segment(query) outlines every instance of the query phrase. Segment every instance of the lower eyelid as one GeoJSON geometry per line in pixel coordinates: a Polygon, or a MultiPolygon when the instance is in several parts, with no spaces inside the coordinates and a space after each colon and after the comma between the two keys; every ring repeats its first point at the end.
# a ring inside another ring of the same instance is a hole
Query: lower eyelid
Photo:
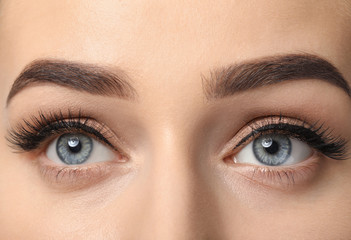
{"type": "Polygon", "coordinates": [[[279,167],[262,166],[247,164],[235,163],[230,159],[225,159],[225,161],[228,165],[231,171],[235,173],[240,175],[249,181],[254,183],[256,185],[258,184],[265,187],[281,190],[288,190],[302,185],[307,184],[317,175],[320,164],[320,159],[321,157],[319,153],[315,152],[314,151],[313,155],[306,160],[298,164],[289,166],[279,167]]]}
{"type": "Polygon", "coordinates": [[[70,190],[74,191],[80,189],[96,184],[108,178],[113,174],[113,176],[120,177],[130,172],[131,168],[129,164],[125,160],[117,161],[119,160],[112,161],[100,162],[91,164],[83,165],[58,165],[54,163],[45,156],[45,153],[42,153],[39,157],[38,162],[40,175],[43,177],[44,182],[48,183],[52,187],[58,189],[70,190]]]}

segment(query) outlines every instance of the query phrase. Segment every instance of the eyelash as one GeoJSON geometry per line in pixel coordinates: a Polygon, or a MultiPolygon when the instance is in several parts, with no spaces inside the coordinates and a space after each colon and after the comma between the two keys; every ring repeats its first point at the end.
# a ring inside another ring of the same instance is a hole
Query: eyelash
{"type": "Polygon", "coordinates": [[[250,128],[250,132],[242,137],[240,141],[236,143],[230,156],[224,158],[224,161],[235,167],[236,171],[241,175],[257,183],[270,187],[286,190],[297,184],[305,183],[316,174],[320,161],[318,155],[314,154],[308,159],[298,164],[289,166],[278,166],[274,167],[268,166],[261,166],[242,164],[237,164],[232,159],[246,144],[263,135],[270,134],[282,134],[302,141],[318,152],[329,158],[336,160],[344,160],[348,159],[347,150],[347,141],[340,137],[335,137],[332,135],[333,131],[318,122],[310,126],[306,121],[274,115],[275,116],[268,116],[253,120],[245,126],[250,128]]]}
{"type": "Polygon", "coordinates": [[[37,116],[31,116],[29,120],[25,120],[19,125],[9,130],[6,138],[10,146],[18,153],[33,153],[38,162],[39,172],[47,183],[52,184],[51,187],[68,189],[77,190],[108,177],[112,170],[121,177],[129,172],[127,165],[121,164],[125,162],[128,157],[126,153],[111,143],[111,139],[117,140],[113,132],[104,125],[99,123],[93,118],[82,114],[81,109],[76,113],[70,110],[64,113],[61,110],[56,113],[47,113],[39,112],[37,116]],[[79,132],[90,136],[103,143],[114,150],[116,155],[114,161],[103,163],[105,164],[98,163],[90,165],[74,166],[58,165],[54,164],[43,155],[41,149],[45,149],[46,144],[63,134],[72,132],[79,132]]]}
{"type": "Polygon", "coordinates": [[[248,141],[269,133],[278,134],[283,134],[297,139],[302,141],[306,143],[311,147],[319,152],[332,159],[339,160],[345,160],[349,156],[346,156],[347,148],[346,149],[347,141],[340,137],[335,137],[331,135],[333,131],[326,127],[324,123],[320,124],[316,123],[312,125],[310,125],[305,121],[296,120],[290,119],[286,123],[286,118],[280,115],[279,117],[273,116],[265,117],[261,123],[257,124],[258,123],[250,125],[251,132],[239,141],[234,148],[234,150],[239,148],[243,145],[248,141]],[[278,122],[275,120],[278,119],[278,122]]]}
{"type": "MultiPolygon", "coordinates": [[[[20,152],[31,152],[44,147],[43,143],[62,134],[70,132],[81,132],[90,135],[115,150],[118,150],[109,140],[112,136],[108,131],[104,130],[104,125],[96,124],[95,120],[88,116],[83,116],[80,110],[77,114],[73,114],[71,110],[65,115],[62,111],[47,114],[39,111],[38,116],[32,116],[29,120],[23,120],[22,124],[10,130],[7,139],[12,148],[20,152]]],[[[235,152],[242,148],[248,142],[260,136],[271,133],[282,134],[301,140],[317,151],[332,159],[339,160],[347,159],[346,141],[340,137],[336,137],[332,136],[332,131],[317,122],[311,125],[304,121],[297,120],[281,116],[267,116],[254,120],[244,125],[250,127],[250,132],[243,137],[235,146],[231,152],[235,152]]],[[[298,178],[306,178],[316,171],[316,161],[308,165],[300,166],[300,170],[296,167],[268,167],[252,166],[250,179],[257,181],[265,182],[269,178],[271,182],[278,183],[284,187],[293,185],[298,182],[298,178]]],[[[61,179],[69,184],[72,178],[82,178],[87,179],[96,172],[101,172],[99,169],[87,168],[83,166],[80,171],[78,168],[62,167],[50,167],[40,169],[45,176],[51,176],[47,179],[61,179]],[[68,175],[67,179],[63,178],[68,175]]]]}
{"type": "Polygon", "coordinates": [[[108,139],[110,138],[108,132],[103,132],[104,125],[97,126],[94,123],[94,119],[90,117],[84,117],[80,110],[76,116],[69,110],[66,117],[61,110],[59,113],[50,113],[47,115],[42,112],[39,112],[38,117],[34,116],[30,117],[30,121],[26,120],[23,120],[23,124],[9,131],[7,139],[11,147],[19,152],[29,152],[38,149],[44,141],[55,136],[69,132],[81,132],[89,135],[104,143],[116,151],[116,148],[112,145],[108,139]]]}

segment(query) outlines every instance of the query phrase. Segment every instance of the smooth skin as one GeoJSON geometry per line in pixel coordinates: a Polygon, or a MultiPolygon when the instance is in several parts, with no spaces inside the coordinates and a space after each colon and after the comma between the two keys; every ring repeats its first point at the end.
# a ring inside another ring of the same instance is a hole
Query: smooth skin
{"type": "Polygon", "coordinates": [[[188,1],[128,1],[106,0],[97,1],[13,0],[1,0],[0,5],[0,97],[1,104],[0,147],[0,239],[215,239],[351,239],[351,160],[339,161],[324,158],[316,176],[303,186],[286,190],[271,188],[250,180],[232,170],[219,154],[225,149],[233,136],[249,121],[256,117],[281,114],[302,118],[320,120],[349,142],[351,141],[351,99],[341,89],[323,81],[310,79],[282,83],[239,93],[224,99],[207,102],[203,89],[203,79],[213,68],[278,54],[301,53],[314,54],[326,59],[339,69],[347,81],[351,84],[351,10],[349,1],[310,0],[188,1]],[[81,188],[72,188],[65,184],[52,183],[41,175],[36,157],[14,153],[5,140],[8,129],[30,114],[36,114],[40,109],[53,110],[79,108],[94,115],[123,139],[122,148],[130,154],[122,170],[115,168],[106,177],[97,179],[92,176],[81,188]],[[30,87],[17,94],[7,107],[6,100],[12,84],[24,67],[34,60],[45,58],[66,60],[122,69],[127,73],[138,95],[137,101],[123,100],[119,98],[98,96],[48,84],[30,87]]]}

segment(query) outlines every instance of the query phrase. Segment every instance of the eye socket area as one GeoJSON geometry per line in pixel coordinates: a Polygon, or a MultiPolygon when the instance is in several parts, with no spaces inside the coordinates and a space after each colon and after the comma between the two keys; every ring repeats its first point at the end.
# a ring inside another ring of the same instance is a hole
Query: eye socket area
{"type": "Polygon", "coordinates": [[[26,158],[32,160],[38,170],[40,175],[50,188],[65,191],[73,191],[87,188],[109,178],[122,178],[130,173],[134,169],[135,165],[129,164],[131,156],[131,151],[121,136],[117,134],[104,123],[89,114],[85,114],[81,110],[77,111],[68,109],[67,111],[49,112],[42,111],[25,119],[16,126],[10,129],[7,140],[12,148],[26,158]]]}
{"type": "Polygon", "coordinates": [[[273,167],[278,166],[287,166],[297,164],[309,158],[312,154],[314,152],[310,146],[300,140],[287,136],[283,134],[271,134],[262,135],[252,141],[240,150],[237,154],[233,156],[234,163],[239,163],[256,165],[263,166],[269,166],[273,167]]]}
{"type": "Polygon", "coordinates": [[[339,136],[335,136],[329,128],[323,123],[310,124],[304,121],[297,119],[280,116],[270,116],[268,117],[255,119],[247,124],[235,134],[222,151],[221,158],[229,172],[229,176],[233,175],[230,179],[235,179],[238,175],[254,185],[249,186],[256,187],[261,186],[284,191],[293,189],[306,184],[313,183],[312,179],[316,177],[320,171],[318,171],[324,161],[333,160],[341,160],[345,158],[345,140],[339,136]]]}
{"type": "Polygon", "coordinates": [[[264,134],[253,140],[248,144],[241,148],[235,153],[223,159],[227,163],[228,169],[231,173],[238,174],[245,179],[255,187],[261,186],[267,188],[283,191],[287,191],[306,184],[312,182],[311,180],[316,176],[321,162],[321,155],[306,143],[301,140],[282,134],[264,134]]]}
{"type": "Polygon", "coordinates": [[[92,186],[111,177],[118,178],[122,178],[132,171],[131,164],[127,164],[129,159],[121,152],[104,143],[96,137],[81,131],[71,131],[55,137],[54,140],[50,141],[45,150],[39,155],[39,169],[42,176],[47,183],[53,188],[66,191],[74,191],[92,186]]]}
{"type": "Polygon", "coordinates": [[[317,153],[321,156],[336,160],[344,160],[347,156],[347,141],[340,135],[335,135],[333,130],[324,123],[318,120],[313,124],[294,118],[281,116],[272,116],[254,119],[243,127],[228,144],[224,153],[226,155],[225,159],[227,162],[229,155],[232,159],[236,158],[236,162],[249,163],[258,165],[275,166],[282,166],[293,165],[309,157],[313,152],[317,153]],[[257,160],[257,158],[266,158],[265,161],[251,161],[242,154],[250,154],[249,149],[253,151],[254,157],[251,155],[250,159],[257,160]],[[267,159],[278,153],[275,159],[267,159]]]}

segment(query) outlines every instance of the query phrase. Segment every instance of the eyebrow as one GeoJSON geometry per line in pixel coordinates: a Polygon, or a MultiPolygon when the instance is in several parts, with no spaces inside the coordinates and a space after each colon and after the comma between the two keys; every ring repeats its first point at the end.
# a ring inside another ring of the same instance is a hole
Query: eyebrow
{"type": "Polygon", "coordinates": [[[45,59],[43,60],[36,60],[26,66],[14,82],[7,98],[7,105],[13,97],[25,88],[35,85],[48,83],[58,85],[72,89],[89,93],[95,95],[112,96],[117,96],[123,99],[131,100],[136,98],[136,90],[130,85],[128,76],[120,69],[108,69],[104,67],[89,64],[73,62],[62,60],[51,60],[45,59]]]}
{"type": "Polygon", "coordinates": [[[286,55],[281,55],[262,58],[228,66],[210,72],[210,78],[203,77],[203,86],[205,94],[208,100],[218,99],[233,95],[235,93],[244,91],[291,80],[314,79],[322,80],[341,88],[351,97],[351,92],[350,87],[336,67],[335,67],[329,62],[315,55],[307,54],[290,54],[286,55]]]}

